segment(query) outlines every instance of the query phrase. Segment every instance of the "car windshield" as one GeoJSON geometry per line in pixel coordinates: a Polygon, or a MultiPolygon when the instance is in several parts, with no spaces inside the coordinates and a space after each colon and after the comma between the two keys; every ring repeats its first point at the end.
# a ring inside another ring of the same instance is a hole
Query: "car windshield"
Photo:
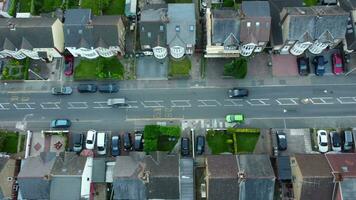
{"type": "Polygon", "coordinates": [[[104,147],[98,147],[99,152],[100,151],[103,151],[104,149],[104,147]]]}
{"type": "Polygon", "coordinates": [[[300,68],[302,69],[306,69],[308,67],[303,63],[301,63],[300,68]]]}
{"type": "Polygon", "coordinates": [[[335,64],[335,67],[340,68],[342,68],[342,64],[338,63],[340,64],[335,64]]]}
{"type": "Polygon", "coordinates": [[[277,136],[281,139],[285,139],[287,137],[284,135],[279,135],[277,136]]]}
{"type": "Polygon", "coordinates": [[[327,146],[327,143],[325,142],[321,142],[320,145],[323,146],[327,146]]]}
{"type": "Polygon", "coordinates": [[[93,141],[91,140],[87,140],[87,144],[93,144],[93,141]]]}
{"type": "Polygon", "coordinates": [[[118,150],[118,147],[117,146],[113,146],[113,150],[118,150]]]}

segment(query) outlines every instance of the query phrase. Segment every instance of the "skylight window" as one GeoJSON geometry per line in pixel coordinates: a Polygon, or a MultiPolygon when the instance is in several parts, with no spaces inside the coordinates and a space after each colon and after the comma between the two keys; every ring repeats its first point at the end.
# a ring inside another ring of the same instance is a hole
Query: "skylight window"
{"type": "Polygon", "coordinates": [[[180,26],[178,24],[175,28],[176,32],[180,32],[180,26]]]}

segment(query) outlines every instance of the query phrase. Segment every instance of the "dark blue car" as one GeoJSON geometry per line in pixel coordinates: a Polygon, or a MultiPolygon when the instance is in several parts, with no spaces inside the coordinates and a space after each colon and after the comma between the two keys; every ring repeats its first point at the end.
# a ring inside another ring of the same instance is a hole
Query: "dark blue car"
{"type": "Polygon", "coordinates": [[[316,56],[315,58],[314,56],[313,63],[315,67],[315,74],[318,76],[323,76],[325,72],[325,64],[329,63],[326,60],[325,62],[324,56],[316,56]]]}

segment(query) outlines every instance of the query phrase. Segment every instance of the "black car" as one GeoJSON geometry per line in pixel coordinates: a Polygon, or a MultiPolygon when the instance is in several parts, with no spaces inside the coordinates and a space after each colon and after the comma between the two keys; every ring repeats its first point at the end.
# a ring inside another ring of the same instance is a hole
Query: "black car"
{"type": "Polygon", "coordinates": [[[117,93],[119,90],[117,85],[115,84],[102,84],[101,86],[100,84],[98,88],[99,92],[104,93],[117,93]]]}
{"type": "Polygon", "coordinates": [[[120,154],[120,136],[112,136],[111,145],[111,155],[114,156],[119,156],[120,154]]]}
{"type": "Polygon", "coordinates": [[[142,151],[143,149],[143,133],[140,131],[136,131],[135,134],[134,143],[134,147],[135,151],[142,151]]]}
{"type": "Polygon", "coordinates": [[[190,142],[189,138],[185,137],[182,137],[181,140],[181,155],[184,156],[189,156],[190,154],[190,142]]]}
{"type": "Polygon", "coordinates": [[[80,84],[77,89],[79,91],[77,92],[84,93],[95,93],[97,90],[97,86],[93,84],[80,84]]]}
{"type": "Polygon", "coordinates": [[[318,76],[323,76],[325,72],[325,64],[329,63],[326,60],[325,62],[324,56],[316,56],[315,58],[314,56],[313,63],[315,67],[315,74],[318,76]]]}
{"type": "Polygon", "coordinates": [[[301,57],[297,59],[298,69],[299,74],[302,76],[306,76],[310,73],[309,60],[310,59],[303,57],[301,57]]]}
{"type": "Polygon", "coordinates": [[[205,147],[205,140],[204,136],[197,136],[196,139],[196,154],[198,155],[202,155],[204,153],[205,147]]]}
{"type": "Polygon", "coordinates": [[[131,138],[131,134],[129,133],[125,133],[124,136],[123,140],[124,142],[124,149],[125,151],[129,151],[133,150],[132,140],[131,138]]]}
{"type": "Polygon", "coordinates": [[[276,132],[277,140],[278,150],[286,150],[287,148],[287,143],[286,134],[282,131],[278,131],[276,132]]]}
{"type": "Polygon", "coordinates": [[[82,149],[84,142],[84,134],[80,133],[81,134],[72,134],[73,148],[71,149],[75,152],[80,153],[82,149]]]}
{"type": "Polygon", "coordinates": [[[229,90],[228,93],[229,97],[232,98],[239,98],[248,96],[248,90],[243,88],[233,88],[229,90]]]}

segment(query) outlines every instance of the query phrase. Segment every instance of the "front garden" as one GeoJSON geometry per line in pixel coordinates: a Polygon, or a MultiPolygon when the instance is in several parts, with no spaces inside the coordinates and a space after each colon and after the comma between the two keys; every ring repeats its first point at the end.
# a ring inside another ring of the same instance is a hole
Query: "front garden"
{"type": "Polygon", "coordinates": [[[75,67],[74,79],[77,80],[122,80],[124,75],[124,68],[120,61],[115,57],[110,58],[106,58],[100,57],[96,59],[82,59],[79,64],[75,67]]]}
{"type": "Polygon", "coordinates": [[[233,77],[237,79],[244,79],[247,74],[247,60],[244,58],[236,58],[231,62],[224,65],[224,71],[223,75],[225,76],[229,76],[233,77]]]}
{"type": "Polygon", "coordinates": [[[260,134],[259,129],[252,129],[234,128],[230,128],[225,131],[212,130],[208,130],[206,138],[208,145],[213,153],[211,154],[230,153],[234,154],[241,153],[252,153],[254,150],[260,134]]]}
{"type": "Polygon", "coordinates": [[[21,151],[23,149],[24,143],[24,135],[19,135],[19,133],[10,131],[0,130],[0,152],[13,153],[17,153],[17,149],[19,141],[19,137],[21,137],[20,140],[20,145],[22,145],[19,150],[21,151]]]}
{"type": "Polygon", "coordinates": [[[31,62],[30,58],[26,58],[22,60],[11,59],[5,64],[2,70],[1,79],[2,80],[27,80],[28,78],[28,71],[30,66],[30,62],[31,62]]]}
{"type": "Polygon", "coordinates": [[[182,60],[175,60],[171,58],[169,60],[169,69],[168,76],[172,78],[188,78],[189,76],[190,71],[191,67],[191,60],[187,57],[186,57],[182,60]]]}
{"type": "Polygon", "coordinates": [[[144,151],[148,153],[154,151],[171,151],[174,147],[178,141],[180,137],[181,131],[180,127],[176,126],[168,126],[150,125],[146,125],[144,129],[144,151]]]}

